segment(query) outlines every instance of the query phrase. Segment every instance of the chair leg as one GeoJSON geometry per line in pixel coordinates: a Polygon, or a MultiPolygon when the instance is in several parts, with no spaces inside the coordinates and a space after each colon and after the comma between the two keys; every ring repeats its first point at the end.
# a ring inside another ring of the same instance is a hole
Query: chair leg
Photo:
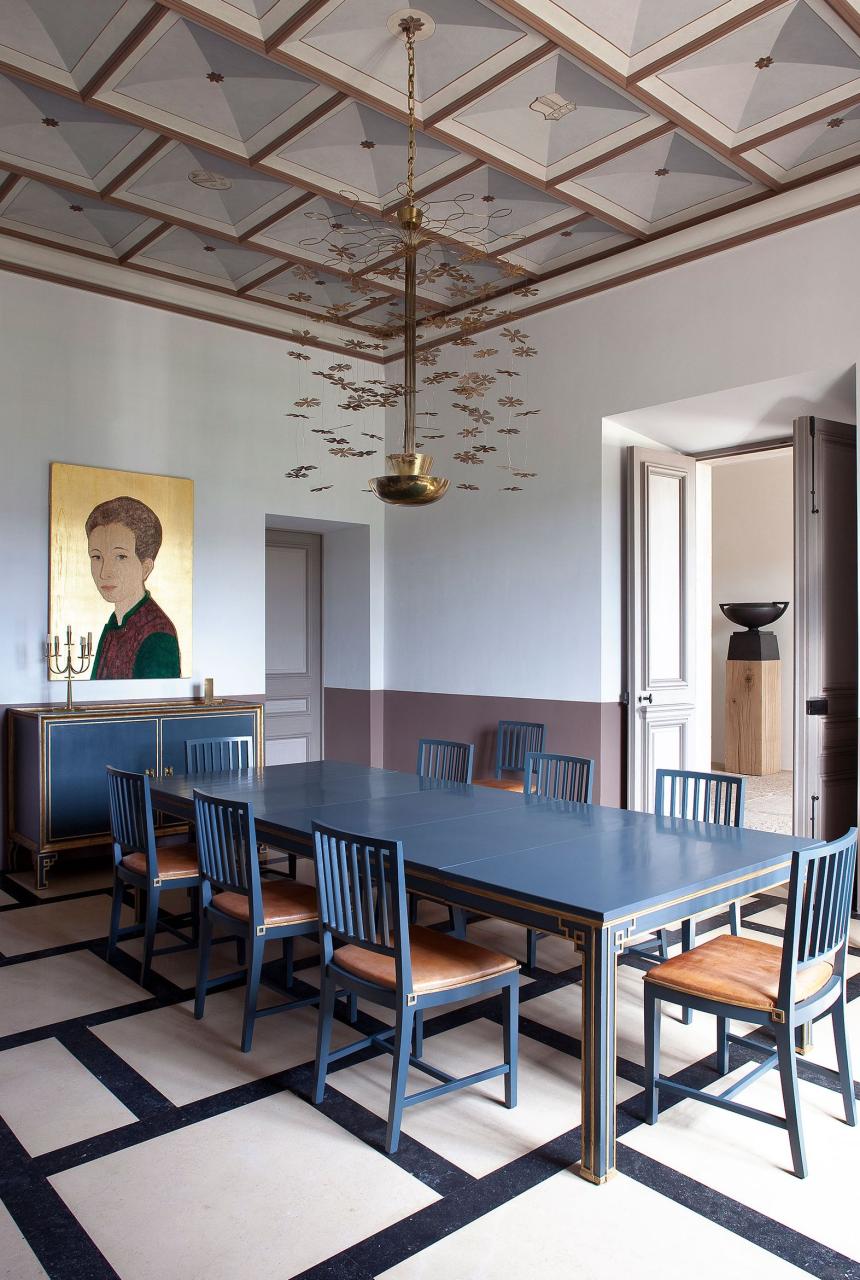
{"type": "Polygon", "coordinates": [[[403,1004],[398,1011],[396,1030],[385,1147],[387,1154],[396,1154],[399,1143],[409,1058],[409,1050],[411,1045],[414,1013],[413,1007],[403,1004]]]}
{"type": "Polygon", "coordinates": [[[416,1010],[414,1019],[412,1043],[412,1053],[414,1057],[421,1058],[423,1054],[424,1030],[423,1010],[416,1010]]]}
{"type": "Polygon", "coordinates": [[[659,931],[659,952],[661,960],[667,960],[669,957],[669,935],[667,929],[661,928],[659,931]]]}
{"type": "Polygon", "coordinates": [[[247,969],[247,980],[241,1046],[242,1052],[247,1053],[251,1050],[260,978],[265,944],[264,936],[259,938],[255,936],[250,942],[250,958],[247,969]]]}
{"type": "Polygon", "coordinates": [[[200,919],[200,895],[201,891],[199,887],[198,888],[189,890],[189,894],[191,917],[191,938],[193,945],[199,945],[200,935],[199,931],[200,919]]]}
{"type": "Polygon", "coordinates": [[[197,974],[194,1013],[195,1019],[199,1020],[203,1018],[208,982],[208,967],[212,928],[211,920],[204,907],[200,913],[197,974]]]}
{"type": "Polygon", "coordinates": [[[284,976],[285,986],[288,991],[292,988],[294,975],[293,970],[293,937],[285,937],[282,943],[282,949],[284,968],[284,976]]]}
{"type": "Polygon", "coordinates": [[[737,900],[730,904],[730,933],[735,936],[740,936],[741,930],[741,923],[740,904],[737,900]]]}
{"type": "Polygon", "coordinates": [[[834,1005],[832,1011],[833,1028],[841,1090],[845,1109],[846,1123],[854,1127],[857,1122],[857,1110],[854,1090],[850,1048],[847,1036],[844,992],[834,1005]]]}
{"type": "Polygon", "coordinates": [[[526,966],[530,969],[535,969],[537,964],[537,934],[536,930],[529,928],[526,933],[526,966]]]}
{"type": "Polygon", "coordinates": [[[716,1021],[717,1037],[716,1068],[719,1076],[723,1076],[729,1073],[729,1053],[730,1047],[728,1039],[729,1023],[728,1019],[721,1017],[717,1017],[716,1021]]]}
{"type": "Polygon", "coordinates": [[[512,1110],[517,1104],[518,1036],[519,979],[516,974],[503,997],[503,1036],[504,1060],[509,1069],[505,1079],[505,1106],[512,1110]]]}
{"type": "Polygon", "coordinates": [[[297,864],[296,854],[288,854],[287,867],[289,877],[296,880],[297,864]]]}
{"type": "Polygon", "coordinates": [[[661,1014],[661,1002],[646,983],[645,988],[645,1069],[646,1073],[645,1096],[645,1119],[648,1124],[656,1124],[658,1117],[658,1091],[655,1081],[659,1073],[661,1014]]]}
{"type": "Polygon", "coordinates": [[[317,1042],[312,1101],[318,1105],[323,1101],[331,1039],[336,991],[335,984],[323,975],[321,981],[321,989],[317,1033],[317,1042]]]}
{"type": "Polygon", "coordinates": [[[117,937],[119,929],[123,899],[123,882],[116,875],[114,879],[107,950],[107,960],[110,961],[117,944],[117,937]]]}
{"type": "Polygon", "coordinates": [[[143,986],[150,976],[157,925],[160,889],[150,886],[147,892],[147,899],[143,956],[140,982],[143,986]]]}
{"type": "Polygon", "coordinates": [[[418,916],[418,897],[414,894],[410,894],[408,900],[408,922],[411,926],[417,924],[418,916]]]}
{"type": "Polygon", "coordinates": [[[785,1028],[778,1029],[774,1028],[778,1054],[778,1059],[785,1113],[795,1175],[799,1178],[806,1178],[807,1170],[798,1093],[797,1063],[794,1042],[794,1029],[787,1023],[785,1028]]]}
{"type": "Polygon", "coordinates": [[[237,962],[240,966],[246,964],[247,951],[245,938],[242,936],[237,936],[236,941],[236,950],[237,962]]]}

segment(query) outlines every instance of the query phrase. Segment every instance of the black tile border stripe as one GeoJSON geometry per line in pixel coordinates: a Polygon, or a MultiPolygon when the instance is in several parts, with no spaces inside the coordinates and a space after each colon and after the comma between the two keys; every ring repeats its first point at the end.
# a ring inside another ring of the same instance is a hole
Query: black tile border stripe
{"type": "Polygon", "coordinates": [[[20,1232],[51,1280],[121,1280],[55,1189],[43,1175],[7,1125],[0,1118],[0,1159],[2,1200],[20,1232]]]}

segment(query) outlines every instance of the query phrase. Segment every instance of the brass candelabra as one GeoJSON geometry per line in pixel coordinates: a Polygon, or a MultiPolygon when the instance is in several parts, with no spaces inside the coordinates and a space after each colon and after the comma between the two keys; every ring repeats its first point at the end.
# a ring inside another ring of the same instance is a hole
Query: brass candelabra
{"type": "Polygon", "coordinates": [[[73,656],[72,628],[69,624],[67,628],[65,646],[67,652],[65,660],[61,664],[60,653],[60,640],[58,635],[47,635],[44,651],[49,673],[67,680],[67,694],[66,707],[67,711],[73,711],[72,680],[82,675],[90,668],[93,656],[92,645],[92,632],[88,633],[87,637],[80,636],[78,654],[73,656]]]}

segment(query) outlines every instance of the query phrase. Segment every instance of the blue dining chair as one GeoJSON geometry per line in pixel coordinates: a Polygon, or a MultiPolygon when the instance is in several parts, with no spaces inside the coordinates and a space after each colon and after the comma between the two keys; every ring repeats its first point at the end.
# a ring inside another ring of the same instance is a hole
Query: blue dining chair
{"type": "Polygon", "coordinates": [[[474,745],[455,741],[421,738],[418,743],[416,772],[421,777],[438,781],[471,784],[473,775],[474,745]]]}
{"type": "Polygon", "coordinates": [[[313,828],[322,957],[320,1005],[313,1099],[318,1105],[323,1099],[329,1065],[373,1045],[393,1054],[393,1060],[385,1148],[390,1155],[398,1150],[404,1108],[498,1076],[505,1076],[505,1106],[516,1106],[519,966],[514,959],[428,928],[408,925],[403,847],[400,842],[353,834],[315,824],[313,828]],[[504,1062],[459,1079],[423,1060],[423,1010],[469,999],[484,999],[496,992],[503,994],[504,1062]],[[336,994],[340,989],[395,1012],[395,1026],[332,1052],[331,1039],[336,994]],[[407,1071],[410,1064],[439,1083],[411,1095],[406,1094],[407,1071]]]}
{"type": "MultiPolygon", "coordinates": [[[[680,770],[658,769],[656,775],[655,814],[659,816],[680,818],[738,827],[743,825],[746,779],[737,775],[680,770]]],[[[628,946],[628,951],[648,956],[656,955],[665,960],[669,955],[668,929],[662,930],[628,946]]],[[[740,904],[736,901],[730,904],[730,932],[736,936],[740,934],[740,904]]],[[[692,946],[695,940],[695,922],[691,919],[685,923],[686,936],[685,945],[692,946]]]]}
{"type": "Polygon", "coordinates": [[[525,758],[528,753],[542,753],[544,749],[545,725],[541,723],[500,720],[498,724],[497,743],[494,775],[497,780],[511,774],[523,774],[525,767],[525,758]]]}
{"type": "Polygon", "coordinates": [[[284,984],[288,991],[293,985],[293,942],[297,936],[316,936],[319,928],[315,891],[312,887],[284,880],[261,881],[253,808],[249,802],[223,800],[196,790],[193,794],[201,879],[200,902],[199,950],[194,1017],[203,1018],[207,992],[243,976],[242,970],[214,979],[208,979],[208,961],[214,923],[243,935],[248,957],[241,1048],[244,1053],[251,1049],[255,1019],[285,1010],[293,1010],[318,1002],[318,996],[297,999],[258,1009],[257,1002],[265,946],[268,941],[282,940],[284,984]]]}
{"type": "MultiPolygon", "coordinates": [[[[125,886],[146,893],[146,909],[143,927],[144,945],[139,982],[144,985],[150,976],[153,957],[178,951],[194,945],[195,938],[180,931],[171,921],[159,916],[159,902],[162,888],[190,890],[195,899],[201,884],[196,847],[191,844],[156,844],[149,778],[141,773],[124,771],[107,766],[107,779],[114,866],[113,888],[107,954],[109,961],[119,940],[140,936],[141,924],[120,929],[120,920],[125,886]],[[160,928],[181,940],[178,945],[155,949],[155,936],[160,928]]],[[[196,901],[191,906],[196,920],[196,901]]]]}
{"type": "Polygon", "coordinates": [[[186,773],[190,775],[209,773],[221,773],[254,767],[254,744],[252,736],[233,736],[191,740],[186,740],[185,746],[186,764],[186,773]]]}
{"type": "MultiPolygon", "coordinates": [[[[592,803],[594,760],[582,757],[533,751],[527,753],[524,760],[524,795],[585,804],[592,803]]],[[[528,967],[534,969],[537,963],[537,941],[546,934],[529,928],[526,941],[526,958],[528,967]]]]}
{"type": "Polygon", "coordinates": [[[783,943],[782,947],[747,937],[720,935],[645,972],[646,1121],[657,1123],[660,1092],[692,1098],[749,1118],[758,1119],[788,1131],[794,1172],[799,1179],[808,1175],[799,1102],[795,1043],[798,1029],[828,1016],[832,1018],[840,1085],[847,1124],[856,1126],[856,1106],[845,1015],[845,974],[851,904],[857,853],[857,830],[853,828],[841,839],[793,853],[783,943]],[[750,1047],[751,1039],[730,1034],[731,1018],[768,1028],[777,1044],[757,1045],[769,1056],[720,1094],[665,1079],[659,1073],[661,1005],[665,1000],[715,1015],[717,1031],[716,1069],[719,1077],[729,1074],[731,1044],[750,1047]],[[733,1101],[736,1095],[774,1066],[780,1071],[785,1118],[733,1101]]]}
{"type": "MultiPolygon", "coordinates": [[[[416,772],[420,777],[442,782],[472,784],[475,745],[446,740],[421,738],[418,743],[416,772]]],[[[448,906],[449,928],[462,935],[465,928],[465,915],[448,906]]],[[[426,900],[425,895],[409,894],[409,916],[412,923],[416,922],[419,901],[426,900]]]]}

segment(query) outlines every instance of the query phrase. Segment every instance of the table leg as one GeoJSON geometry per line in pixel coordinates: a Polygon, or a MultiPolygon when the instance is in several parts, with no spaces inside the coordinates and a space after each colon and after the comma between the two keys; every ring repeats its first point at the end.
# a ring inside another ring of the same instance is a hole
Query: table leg
{"type": "MultiPolygon", "coordinates": [[[[682,952],[690,951],[695,946],[696,932],[696,923],[694,918],[690,918],[682,921],[682,952]]],[[[693,1017],[692,1010],[688,1008],[682,1008],[681,1019],[683,1024],[688,1025],[692,1023],[693,1017]]]]}
{"type": "Polygon", "coordinates": [[[616,960],[621,947],[622,934],[610,928],[594,928],[575,932],[574,939],[582,953],[582,1141],[581,1160],[576,1172],[587,1181],[597,1184],[605,1183],[615,1173],[616,984],[616,960]]]}

